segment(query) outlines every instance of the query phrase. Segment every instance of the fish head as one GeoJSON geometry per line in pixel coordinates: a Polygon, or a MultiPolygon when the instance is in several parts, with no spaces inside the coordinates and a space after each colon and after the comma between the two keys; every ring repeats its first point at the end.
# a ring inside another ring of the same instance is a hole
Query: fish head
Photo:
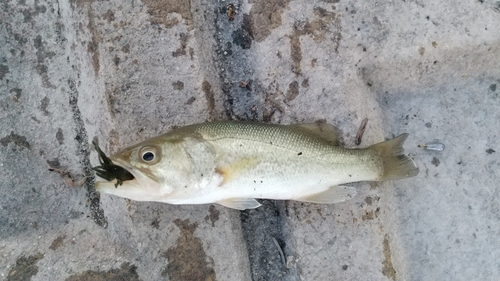
{"type": "Polygon", "coordinates": [[[191,163],[189,158],[182,146],[182,141],[161,136],[148,140],[127,148],[109,157],[113,164],[122,168],[133,175],[133,179],[125,180],[121,181],[118,174],[117,180],[109,181],[98,181],[96,185],[96,190],[102,193],[112,194],[118,196],[138,201],[163,201],[176,189],[183,185],[190,170],[191,163]]]}

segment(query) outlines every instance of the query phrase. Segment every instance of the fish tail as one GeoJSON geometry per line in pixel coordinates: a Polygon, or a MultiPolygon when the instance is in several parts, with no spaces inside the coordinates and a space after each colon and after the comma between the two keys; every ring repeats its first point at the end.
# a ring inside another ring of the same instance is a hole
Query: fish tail
{"type": "Polygon", "coordinates": [[[404,150],[403,145],[409,134],[405,133],[393,139],[376,144],[368,148],[377,152],[377,154],[381,156],[383,163],[383,169],[380,177],[378,180],[382,181],[385,180],[393,180],[407,178],[415,176],[420,172],[414,161],[404,154],[404,150]]]}

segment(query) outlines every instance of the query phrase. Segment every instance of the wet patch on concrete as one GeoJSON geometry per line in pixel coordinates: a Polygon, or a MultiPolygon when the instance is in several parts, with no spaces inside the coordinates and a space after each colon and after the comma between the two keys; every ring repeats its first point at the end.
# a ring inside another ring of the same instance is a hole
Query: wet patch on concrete
{"type": "Polygon", "coordinates": [[[42,77],[43,86],[47,88],[52,87],[53,87],[48,78],[48,67],[43,63],[45,63],[45,59],[54,57],[56,54],[55,52],[46,50],[46,49],[43,43],[43,39],[41,35],[38,35],[34,40],[34,46],[36,49],[37,62],[36,69],[37,73],[42,77]]]}
{"type": "Polygon", "coordinates": [[[178,80],[178,81],[172,83],[173,89],[176,90],[183,90],[184,88],[184,84],[183,82],[178,80]]]}
{"type": "Polygon", "coordinates": [[[214,112],[215,104],[215,95],[212,89],[212,88],[211,84],[207,81],[205,79],[202,84],[202,89],[205,94],[206,99],[207,101],[207,105],[210,117],[211,116],[212,116],[214,112]]]}
{"type": "Polygon", "coordinates": [[[105,96],[107,104],[108,110],[108,111],[113,119],[117,113],[120,113],[120,110],[118,108],[119,99],[117,98],[119,97],[121,93],[121,89],[118,87],[116,87],[112,89],[106,88],[105,92],[105,96]]]}
{"type": "Polygon", "coordinates": [[[386,234],[383,241],[383,250],[384,258],[382,270],[383,275],[387,276],[388,277],[394,281],[395,279],[396,281],[396,272],[393,266],[391,259],[391,252],[388,237],[388,235],[386,234]]]}
{"type": "Polygon", "coordinates": [[[364,221],[369,220],[373,220],[378,217],[380,213],[380,209],[378,207],[376,210],[372,210],[366,211],[365,212],[362,216],[362,220],[364,221]]]}
{"type": "Polygon", "coordinates": [[[12,96],[11,96],[13,101],[18,102],[19,102],[19,98],[20,98],[22,93],[22,89],[16,88],[14,88],[10,90],[10,92],[12,96]]]}
{"type": "Polygon", "coordinates": [[[155,228],[155,229],[159,229],[160,223],[161,222],[159,218],[158,217],[152,220],[154,221],[151,222],[151,226],[155,228]]]}
{"type": "Polygon", "coordinates": [[[65,238],[67,236],[64,235],[57,237],[52,243],[50,247],[49,245],[49,249],[54,250],[54,251],[62,246],[65,238]]]}
{"type": "Polygon", "coordinates": [[[438,167],[440,164],[440,160],[438,158],[434,157],[433,158],[431,162],[431,164],[432,164],[436,167],[438,167]]]}
{"type": "Polygon", "coordinates": [[[294,81],[290,83],[285,97],[285,101],[288,102],[293,101],[299,94],[299,85],[297,81],[294,81]]]}
{"type": "Polygon", "coordinates": [[[41,101],[41,103],[39,107],[40,111],[46,116],[50,115],[50,113],[47,109],[49,105],[50,101],[50,100],[46,95],[41,101]]]}
{"type": "Polygon", "coordinates": [[[215,271],[207,261],[209,258],[204,251],[202,240],[193,234],[198,226],[198,222],[190,223],[189,219],[184,220],[176,219],[173,223],[180,228],[180,234],[174,246],[170,248],[162,255],[168,259],[168,264],[161,274],[164,277],[169,277],[169,280],[192,280],[215,281],[216,277],[215,271]]]}
{"type": "Polygon", "coordinates": [[[16,265],[10,270],[7,276],[7,281],[22,281],[29,280],[38,273],[38,267],[36,263],[45,256],[40,253],[36,254],[28,257],[24,256],[19,257],[16,261],[16,265]]]}
{"type": "Polygon", "coordinates": [[[26,137],[18,135],[11,131],[10,135],[8,135],[0,139],[0,143],[5,147],[6,146],[10,143],[13,143],[21,149],[19,150],[24,150],[22,149],[27,148],[31,151],[31,147],[30,143],[26,141],[26,137]]]}
{"type": "Polygon", "coordinates": [[[489,89],[493,92],[495,92],[497,88],[497,85],[495,84],[491,84],[489,87],[489,89]]]}
{"type": "Polygon", "coordinates": [[[57,132],[56,133],[56,138],[59,144],[62,145],[64,142],[64,136],[63,132],[61,128],[58,128],[57,132]]]}
{"type": "Polygon", "coordinates": [[[278,84],[274,80],[268,87],[265,91],[263,111],[263,121],[266,122],[280,123],[281,119],[285,112],[285,108],[284,99],[285,98],[284,94],[280,89],[278,84]]]}
{"type": "Polygon", "coordinates": [[[65,281],[137,281],[141,280],[138,275],[136,271],[137,267],[128,263],[123,263],[119,269],[112,269],[106,272],[102,271],[93,271],[89,270],[69,277],[65,281]]]}
{"type": "Polygon", "coordinates": [[[252,4],[252,8],[250,12],[250,18],[251,30],[254,38],[257,42],[261,42],[271,34],[272,30],[282,25],[281,15],[291,0],[279,0],[275,1],[257,0],[252,0],[248,2],[252,4]]]}
{"type": "Polygon", "coordinates": [[[301,84],[301,86],[305,88],[309,87],[309,79],[307,78],[303,80],[301,84]]]}
{"type": "Polygon", "coordinates": [[[163,24],[166,28],[170,28],[178,24],[179,22],[177,18],[171,16],[170,14],[175,13],[180,14],[187,24],[189,29],[193,29],[193,20],[191,10],[191,1],[162,0],[146,0],[142,1],[148,8],[148,12],[151,16],[150,20],[151,24],[163,24]]]}
{"type": "MultiPolygon", "coordinates": [[[[83,9],[84,6],[87,6],[87,11],[88,25],[86,26],[91,36],[91,40],[87,44],[87,51],[91,56],[92,64],[94,71],[94,75],[98,76],[100,68],[100,63],[99,56],[100,58],[99,46],[99,42],[101,38],[98,32],[96,23],[95,22],[95,14],[93,9],[92,4],[95,0],[74,0],[70,2],[73,9],[76,2],[76,6],[80,9],[83,9]]],[[[86,29],[81,31],[86,33],[86,29]]],[[[107,20],[110,18],[106,16],[107,20]]]]}
{"type": "Polygon", "coordinates": [[[212,227],[215,227],[215,222],[217,222],[219,220],[220,216],[220,211],[214,206],[216,205],[211,205],[209,208],[209,215],[208,215],[204,218],[207,223],[210,220],[212,227]]]}
{"type": "Polygon", "coordinates": [[[240,28],[232,33],[233,44],[239,46],[243,49],[250,49],[253,38],[251,23],[251,19],[249,15],[248,14],[244,14],[242,23],[241,28],[240,28]]]}
{"type": "Polygon", "coordinates": [[[9,73],[9,67],[6,65],[0,65],[0,80],[3,80],[4,76],[8,73],[9,73]]]}
{"type": "Polygon", "coordinates": [[[179,36],[180,46],[176,51],[172,52],[172,56],[175,57],[183,56],[186,55],[186,51],[187,43],[189,38],[189,34],[184,33],[180,33],[179,36]]]}
{"type": "Polygon", "coordinates": [[[87,52],[91,55],[92,59],[92,63],[94,70],[94,75],[97,77],[99,73],[100,67],[100,63],[99,59],[100,55],[99,50],[99,37],[95,22],[94,21],[94,16],[93,11],[90,5],[89,5],[88,9],[88,13],[89,23],[88,28],[92,35],[90,43],[89,41],[87,47],[87,52]]]}
{"type": "Polygon", "coordinates": [[[301,68],[302,52],[300,42],[300,36],[307,35],[311,35],[314,41],[318,43],[326,40],[327,34],[333,43],[333,48],[338,54],[338,50],[342,36],[341,35],[341,20],[340,15],[335,14],[334,12],[330,12],[322,8],[318,7],[314,9],[314,14],[318,17],[311,21],[307,20],[303,22],[298,21],[294,23],[293,32],[290,36],[290,40],[292,64],[292,72],[296,74],[301,74],[301,68]]]}

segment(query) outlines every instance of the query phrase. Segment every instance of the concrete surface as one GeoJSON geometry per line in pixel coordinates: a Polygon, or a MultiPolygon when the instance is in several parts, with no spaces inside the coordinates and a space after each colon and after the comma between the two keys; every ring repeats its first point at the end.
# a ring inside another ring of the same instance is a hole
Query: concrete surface
{"type": "Polygon", "coordinates": [[[235,2],[234,21],[229,21],[225,11],[228,1],[159,1],[26,0],[0,2],[0,175],[0,280],[459,280],[497,280],[500,273],[499,137],[500,103],[500,2],[491,0],[469,1],[345,1],[255,0],[235,2]],[[362,145],[366,146],[404,132],[411,133],[405,148],[422,169],[418,177],[406,180],[380,183],[356,183],[359,194],[350,201],[332,206],[265,200],[259,209],[241,212],[213,205],[187,206],[134,202],[95,193],[92,166],[97,164],[96,154],[88,144],[97,137],[106,153],[112,153],[135,142],[190,123],[224,119],[236,119],[288,124],[324,120],[342,129],[346,145],[354,147],[354,138],[362,118],[370,118],[362,145]],[[438,139],[447,145],[443,152],[421,150],[416,145],[438,139]],[[68,187],[70,173],[75,183],[86,177],[83,187],[68,187]],[[51,167],[68,172],[60,174],[47,170],[51,167]]]}

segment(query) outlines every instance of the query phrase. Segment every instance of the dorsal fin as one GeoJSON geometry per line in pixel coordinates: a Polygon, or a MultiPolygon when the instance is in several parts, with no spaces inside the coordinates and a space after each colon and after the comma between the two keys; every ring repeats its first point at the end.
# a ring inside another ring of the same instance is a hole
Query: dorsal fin
{"type": "Polygon", "coordinates": [[[296,124],[286,126],[293,130],[297,130],[320,138],[328,142],[332,145],[336,146],[340,145],[341,135],[340,130],[336,127],[330,124],[326,123],[322,123],[316,122],[318,123],[296,124]]]}

